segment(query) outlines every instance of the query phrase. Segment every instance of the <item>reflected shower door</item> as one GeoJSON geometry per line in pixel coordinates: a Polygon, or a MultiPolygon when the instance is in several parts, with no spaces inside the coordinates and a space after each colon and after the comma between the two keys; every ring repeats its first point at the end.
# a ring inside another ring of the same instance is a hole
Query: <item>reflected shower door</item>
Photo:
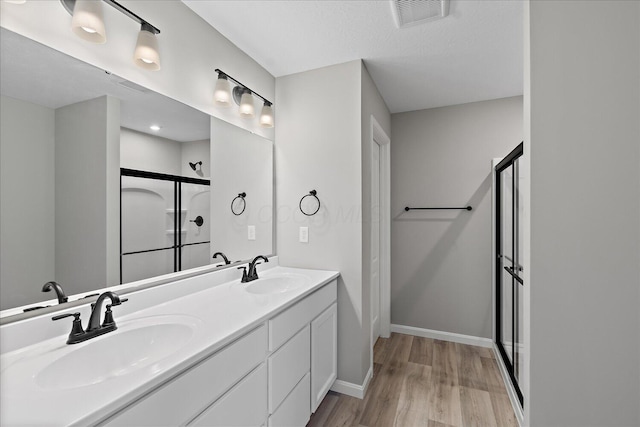
{"type": "Polygon", "coordinates": [[[210,180],[205,180],[122,168],[121,176],[121,284],[210,264],[210,180]]]}
{"type": "Polygon", "coordinates": [[[522,252],[522,231],[520,219],[522,215],[523,204],[521,198],[520,187],[519,160],[523,153],[523,143],[516,148],[495,167],[496,187],[496,214],[495,235],[496,249],[496,273],[495,277],[496,311],[496,344],[510,377],[521,404],[523,406],[523,397],[520,387],[524,354],[523,329],[523,290],[524,282],[522,278],[523,267],[520,260],[522,252]]]}
{"type": "Polygon", "coordinates": [[[121,176],[121,284],[157,276],[175,271],[174,264],[174,220],[175,182],[132,176],[121,176]]]}
{"type": "Polygon", "coordinates": [[[181,183],[181,205],[183,209],[183,230],[181,244],[181,255],[180,264],[181,270],[184,270],[209,264],[210,260],[210,195],[209,186],[198,184],[181,183]]]}

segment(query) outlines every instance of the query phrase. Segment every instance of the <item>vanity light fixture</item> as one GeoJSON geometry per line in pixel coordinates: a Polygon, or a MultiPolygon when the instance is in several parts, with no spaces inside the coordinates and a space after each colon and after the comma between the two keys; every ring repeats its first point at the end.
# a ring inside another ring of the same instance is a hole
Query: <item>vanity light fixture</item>
{"type": "Polygon", "coordinates": [[[268,100],[259,94],[221,70],[217,68],[218,77],[214,91],[214,102],[218,105],[226,107],[230,105],[231,97],[239,106],[239,114],[244,118],[251,118],[255,117],[254,95],[261,99],[264,103],[259,120],[260,127],[270,128],[274,126],[273,104],[268,100]],[[230,91],[230,84],[229,80],[233,81],[237,85],[230,91]]]}
{"type": "Polygon", "coordinates": [[[218,105],[224,107],[229,107],[231,104],[231,90],[230,83],[225,73],[219,72],[218,77],[214,91],[214,102],[218,105]]]}
{"type": "Polygon", "coordinates": [[[106,32],[104,22],[102,3],[100,0],[75,0],[72,17],[71,27],[73,32],[79,37],[85,40],[93,43],[102,44],[106,43],[106,32]]]}
{"type": "Polygon", "coordinates": [[[134,53],[134,62],[140,67],[148,70],[155,71],[160,69],[160,58],[158,46],[158,42],[154,28],[149,24],[144,21],[141,25],[141,29],[138,35],[136,46],[134,53]]]}
{"type": "Polygon", "coordinates": [[[26,0],[1,0],[6,3],[17,4],[22,4],[26,3],[26,0]]]}
{"type": "Polygon", "coordinates": [[[151,128],[149,129],[155,132],[159,131],[162,128],[158,125],[152,125],[148,128],[151,128]]]}
{"type": "Polygon", "coordinates": [[[274,127],[274,121],[273,110],[270,102],[266,101],[265,100],[262,110],[259,121],[261,127],[270,128],[274,127]]]}
{"type": "Polygon", "coordinates": [[[143,69],[155,71],[160,69],[160,59],[157,36],[160,32],[159,29],[114,0],[60,0],[65,9],[72,15],[72,29],[74,33],[83,39],[95,43],[102,44],[106,42],[106,32],[103,15],[102,2],[106,3],[133,20],[139,23],[141,27],[134,52],[134,63],[143,69]]]}
{"type": "Polygon", "coordinates": [[[243,88],[239,108],[239,112],[241,117],[246,118],[253,118],[255,115],[254,102],[252,94],[250,90],[246,88],[243,88]]]}

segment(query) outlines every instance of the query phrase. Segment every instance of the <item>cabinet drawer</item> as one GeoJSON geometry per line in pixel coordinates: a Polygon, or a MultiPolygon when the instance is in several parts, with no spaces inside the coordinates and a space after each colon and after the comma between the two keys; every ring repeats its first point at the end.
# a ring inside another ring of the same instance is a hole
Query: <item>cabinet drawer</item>
{"type": "Polygon", "coordinates": [[[269,375],[269,413],[274,413],[282,402],[304,375],[310,371],[310,325],[306,327],[285,344],[268,359],[269,375]]]}
{"type": "Polygon", "coordinates": [[[297,426],[302,427],[306,425],[310,418],[309,394],[310,392],[310,375],[308,372],[281,405],[276,412],[276,413],[269,417],[269,427],[290,427],[297,426]]]}
{"type": "Polygon", "coordinates": [[[298,331],[326,309],[330,305],[337,300],[337,279],[333,281],[316,291],[282,313],[269,321],[269,350],[274,351],[284,343],[298,331]]]}
{"type": "Polygon", "coordinates": [[[104,424],[111,426],[174,426],[184,424],[198,414],[254,368],[263,362],[266,354],[267,338],[267,328],[263,325],[220,350],[205,360],[149,394],[110,419],[104,424]]]}
{"type": "Polygon", "coordinates": [[[264,363],[244,379],[197,418],[188,426],[218,426],[222,427],[251,426],[262,426],[267,416],[267,399],[266,395],[267,385],[267,369],[264,363]]]}

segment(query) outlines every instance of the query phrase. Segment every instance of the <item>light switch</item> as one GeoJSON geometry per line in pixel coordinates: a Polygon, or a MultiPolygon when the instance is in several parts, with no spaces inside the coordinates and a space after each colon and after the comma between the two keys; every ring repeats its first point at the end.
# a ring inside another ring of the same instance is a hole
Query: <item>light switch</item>
{"type": "Polygon", "coordinates": [[[248,228],[248,240],[256,240],[256,230],[254,225],[249,225],[248,228]]]}
{"type": "Polygon", "coordinates": [[[300,227],[299,230],[299,242],[304,243],[308,243],[309,241],[309,236],[308,227],[300,227]]]}

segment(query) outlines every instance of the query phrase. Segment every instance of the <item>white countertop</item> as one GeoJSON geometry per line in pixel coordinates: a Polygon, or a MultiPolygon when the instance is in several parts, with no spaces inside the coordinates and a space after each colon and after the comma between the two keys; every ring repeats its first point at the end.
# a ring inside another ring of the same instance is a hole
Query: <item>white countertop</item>
{"type": "MultiPolygon", "coordinates": [[[[300,287],[283,293],[265,294],[251,294],[244,289],[250,284],[241,284],[237,279],[136,311],[119,317],[117,306],[113,310],[118,330],[79,344],[67,345],[66,341],[71,319],[60,321],[68,324],[67,333],[50,339],[5,353],[1,355],[0,394],[2,413],[0,420],[2,425],[88,425],[102,420],[123,408],[126,404],[139,397],[203,359],[339,276],[339,272],[288,268],[277,266],[260,273],[260,279],[290,274],[305,276],[305,283],[300,287]],[[173,353],[157,362],[126,374],[111,377],[98,383],[79,387],[60,386],[49,390],[37,383],[36,378],[44,368],[69,353],[119,333],[134,329],[139,322],[160,323],[168,316],[173,316],[195,326],[193,335],[173,353]]],[[[136,293],[127,296],[131,301],[135,301],[136,293]]],[[[83,315],[83,324],[86,328],[88,316],[83,315]]],[[[189,280],[207,278],[203,275],[189,280]]]]}

